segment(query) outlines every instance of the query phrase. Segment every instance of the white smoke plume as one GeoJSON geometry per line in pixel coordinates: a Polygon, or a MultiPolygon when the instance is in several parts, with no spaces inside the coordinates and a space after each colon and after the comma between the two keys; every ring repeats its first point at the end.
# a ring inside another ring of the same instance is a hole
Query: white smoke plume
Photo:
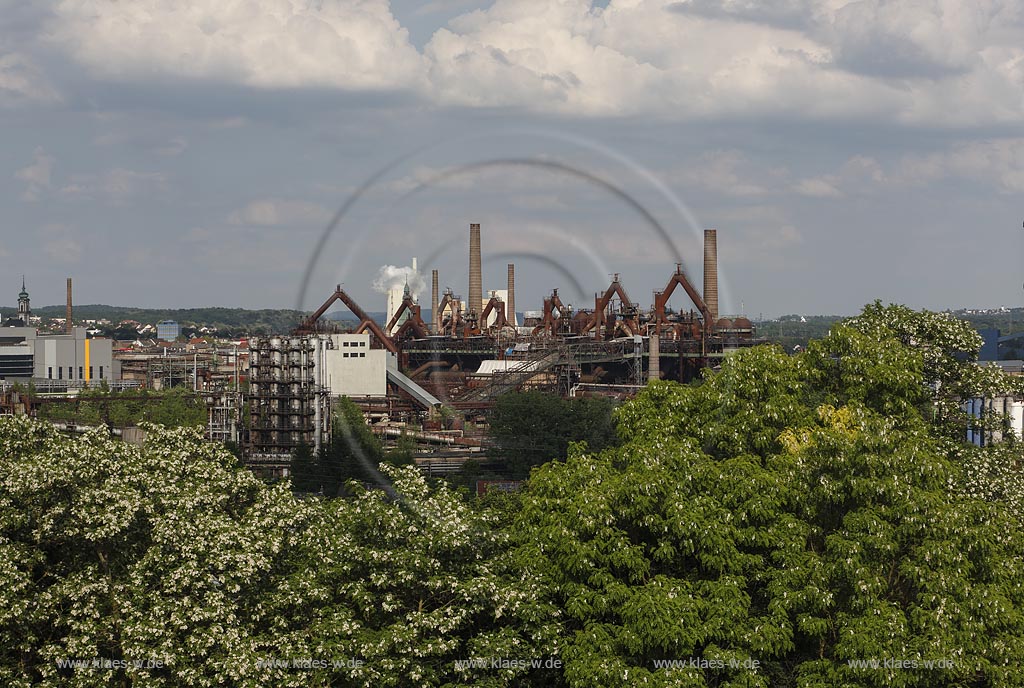
{"type": "Polygon", "coordinates": [[[399,267],[392,265],[386,265],[381,267],[372,285],[374,290],[380,293],[387,293],[394,287],[403,287],[408,282],[411,294],[415,297],[426,289],[425,279],[410,266],[399,267]]]}

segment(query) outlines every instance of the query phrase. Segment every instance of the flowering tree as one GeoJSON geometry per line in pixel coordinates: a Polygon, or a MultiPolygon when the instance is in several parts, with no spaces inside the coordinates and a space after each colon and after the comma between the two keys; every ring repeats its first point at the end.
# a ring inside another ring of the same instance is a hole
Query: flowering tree
{"type": "Polygon", "coordinates": [[[530,657],[555,644],[550,627],[555,611],[536,608],[537,584],[513,569],[502,512],[473,509],[444,487],[432,490],[414,469],[385,468],[393,480],[392,492],[361,490],[350,500],[295,499],[286,484],[269,487],[236,465],[233,455],[202,440],[200,430],[150,427],[143,448],[123,443],[96,432],[75,439],[62,435],[50,425],[21,418],[0,420],[0,651],[0,685],[311,686],[447,685],[473,681],[489,685],[529,685],[536,673],[520,666],[476,667],[461,660],[530,657]]]}

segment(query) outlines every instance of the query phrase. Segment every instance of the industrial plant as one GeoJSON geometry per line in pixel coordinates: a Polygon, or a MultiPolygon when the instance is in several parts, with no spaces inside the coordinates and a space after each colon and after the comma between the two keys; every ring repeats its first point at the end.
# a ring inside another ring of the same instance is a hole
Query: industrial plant
{"type": "MultiPolygon", "coordinates": [[[[630,296],[617,273],[604,290],[595,293],[592,307],[572,308],[553,287],[537,309],[516,310],[515,264],[509,263],[497,288],[484,290],[482,230],[479,224],[468,225],[468,297],[444,288],[438,269],[430,268],[429,307],[424,310],[419,297],[427,289],[414,257],[411,270],[385,266],[377,290],[386,295],[386,314],[380,323],[338,285],[320,307],[287,332],[228,341],[186,337],[178,323],[168,320],[140,327],[138,341],[125,342],[92,336],[73,324],[70,281],[64,334],[37,334],[26,290],[22,287],[17,316],[6,321],[0,347],[0,392],[19,382],[41,390],[24,409],[58,401],[100,384],[114,388],[164,390],[177,387],[193,390],[208,406],[207,437],[212,441],[230,441],[241,448],[249,466],[270,477],[286,475],[294,452],[303,444],[316,451],[331,437],[333,402],[344,396],[359,405],[374,432],[386,439],[406,435],[421,447],[416,459],[425,470],[449,470],[485,449],[482,439],[488,413],[500,395],[517,390],[540,390],[567,397],[602,395],[625,400],[653,379],[688,381],[735,350],[759,343],[752,322],[743,316],[723,317],[719,312],[717,231],[704,231],[702,290],[698,290],[679,263],[666,270],[664,287],[654,293],[648,309],[630,296]],[[340,303],[356,322],[348,328],[326,315],[340,303]],[[673,296],[685,297],[685,306],[677,310],[669,305],[673,296]]],[[[0,413],[16,408],[8,393],[0,413]]]]}
{"type": "Polygon", "coordinates": [[[284,470],[293,451],[300,445],[320,446],[329,428],[330,398],[346,395],[361,407],[378,432],[397,434],[396,425],[416,440],[470,451],[479,450],[480,441],[464,431],[468,424],[483,421],[498,396],[514,390],[538,389],[566,396],[605,395],[626,399],[652,379],[690,380],[703,368],[715,365],[732,351],[758,343],[753,325],[746,317],[720,317],[718,302],[718,251],[716,230],[705,230],[703,288],[699,292],[679,263],[668,272],[665,287],[653,293],[653,306],[646,310],[630,297],[617,274],[604,291],[595,294],[593,308],[574,308],[564,303],[555,287],[537,310],[516,311],[515,264],[508,264],[503,288],[484,292],[481,225],[470,224],[468,240],[468,299],[448,288],[441,292],[438,269],[431,269],[429,316],[409,286],[387,288],[387,322],[378,323],[340,286],[287,337],[254,338],[250,343],[250,460],[269,470],[284,470]],[[340,334],[337,322],[323,317],[340,302],[358,321],[348,334],[340,334]],[[668,303],[679,290],[690,302],[685,310],[674,310],[668,303]]]}

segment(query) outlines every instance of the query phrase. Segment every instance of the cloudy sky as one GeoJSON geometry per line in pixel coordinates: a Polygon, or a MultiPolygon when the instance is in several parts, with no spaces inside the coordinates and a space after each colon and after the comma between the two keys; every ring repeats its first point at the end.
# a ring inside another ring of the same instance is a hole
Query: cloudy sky
{"type": "Polygon", "coordinates": [[[517,308],[538,308],[542,297],[558,286],[563,300],[586,305],[616,271],[635,300],[648,307],[680,259],[697,285],[701,270],[699,229],[718,228],[724,313],[851,313],[874,298],[932,308],[1021,304],[1024,202],[1024,4],[1019,0],[499,0],[490,4],[465,0],[65,0],[57,2],[0,0],[0,249],[1,303],[13,304],[24,272],[36,305],[62,302],[64,276],[74,276],[78,302],[144,306],[316,307],[339,281],[368,310],[383,310],[384,300],[371,285],[383,265],[437,267],[443,284],[465,295],[467,224],[483,224],[485,288],[502,288],[506,262],[517,262],[517,308]]]}

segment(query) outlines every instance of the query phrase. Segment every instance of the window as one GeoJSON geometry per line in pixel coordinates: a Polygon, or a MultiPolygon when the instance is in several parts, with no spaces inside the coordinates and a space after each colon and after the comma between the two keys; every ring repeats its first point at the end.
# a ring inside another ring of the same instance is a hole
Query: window
{"type": "Polygon", "coordinates": [[[94,368],[93,366],[89,366],[89,376],[91,380],[94,376],[94,368]]]}
{"type": "Polygon", "coordinates": [[[68,380],[73,380],[73,368],[72,366],[68,366],[68,380]]]}
{"type": "Polygon", "coordinates": [[[103,366],[99,366],[99,378],[102,379],[104,378],[104,368],[103,366]]]}
{"type": "Polygon", "coordinates": [[[63,367],[59,366],[58,367],[58,379],[61,380],[63,379],[63,367]]]}
{"type": "Polygon", "coordinates": [[[84,379],[83,372],[83,367],[79,365],[78,372],[78,376],[79,380],[80,380],[84,379]]]}
{"type": "Polygon", "coordinates": [[[53,369],[52,367],[48,367],[48,379],[53,379],[53,369]]]}
{"type": "Polygon", "coordinates": [[[342,354],[344,359],[349,357],[349,353],[347,352],[345,352],[342,354]]]}
{"type": "Polygon", "coordinates": [[[367,355],[363,352],[360,352],[359,355],[359,357],[363,358],[367,355]]]}

